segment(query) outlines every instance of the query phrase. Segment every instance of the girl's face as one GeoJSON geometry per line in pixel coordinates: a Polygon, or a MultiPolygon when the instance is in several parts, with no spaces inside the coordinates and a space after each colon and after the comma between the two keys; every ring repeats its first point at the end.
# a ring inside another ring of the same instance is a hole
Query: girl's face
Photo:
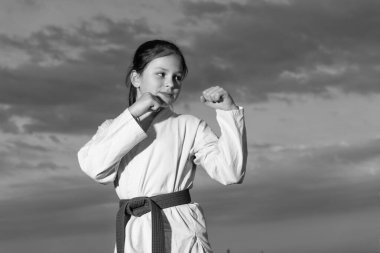
{"type": "Polygon", "coordinates": [[[132,73],[132,83],[137,89],[137,99],[144,93],[149,92],[159,97],[166,103],[169,105],[173,103],[177,98],[180,92],[181,88],[181,84],[183,77],[182,68],[179,56],[173,54],[171,55],[160,57],[153,60],[149,63],[147,65],[141,74],[134,71],[132,73]]]}

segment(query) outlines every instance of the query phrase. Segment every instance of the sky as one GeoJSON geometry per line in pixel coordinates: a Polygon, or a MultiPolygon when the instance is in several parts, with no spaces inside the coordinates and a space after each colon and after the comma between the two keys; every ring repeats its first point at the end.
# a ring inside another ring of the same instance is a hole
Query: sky
{"type": "Polygon", "coordinates": [[[186,1],[182,0],[107,0],[2,0],[0,4],[0,178],[0,252],[9,253],[28,252],[33,253],[94,252],[114,252],[114,222],[118,201],[112,186],[96,184],[79,169],[76,153],[85,144],[104,120],[114,118],[126,108],[128,95],[124,80],[132,55],[139,44],[149,39],[164,39],[173,41],[183,50],[189,69],[180,97],[173,108],[178,112],[192,114],[207,121],[215,132],[219,133],[214,111],[198,102],[202,90],[214,85],[220,85],[230,92],[236,104],[244,107],[249,151],[246,176],[242,185],[223,186],[209,179],[202,168],[198,168],[192,198],[201,205],[206,217],[210,242],[215,252],[252,253],[283,253],[380,252],[380,112],[380,2],[375,0],[251,0],[186,1]]]}

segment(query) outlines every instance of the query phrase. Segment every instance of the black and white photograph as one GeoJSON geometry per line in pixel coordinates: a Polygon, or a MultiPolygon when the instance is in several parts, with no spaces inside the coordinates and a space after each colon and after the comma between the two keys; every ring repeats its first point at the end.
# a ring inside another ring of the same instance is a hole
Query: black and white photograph
{"type": "Polygon", "coordinates": [[[0,0],[0,253],[353,253],[380,253],[380,1],[374,0],[47,0],[0,0]]]}

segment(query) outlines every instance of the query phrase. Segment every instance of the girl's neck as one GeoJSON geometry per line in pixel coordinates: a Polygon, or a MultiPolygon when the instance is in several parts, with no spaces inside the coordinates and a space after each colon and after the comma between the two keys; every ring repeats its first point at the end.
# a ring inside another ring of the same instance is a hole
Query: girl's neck
{"type": "Polygon", "coordinates": [[[153,121],[157,116],[163,109],[163,107],[161,110],[153,112],[149,112],[139,117],[139,123],[143,130],[146,131],[148,130],[151,125],[153,121]]]}

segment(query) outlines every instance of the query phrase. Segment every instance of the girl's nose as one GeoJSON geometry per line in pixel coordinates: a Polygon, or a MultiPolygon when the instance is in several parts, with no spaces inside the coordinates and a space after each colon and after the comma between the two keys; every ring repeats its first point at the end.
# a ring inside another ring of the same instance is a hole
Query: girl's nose
{"type": "Polygon", "coordinates": [[[165,82],[165,86],[170,87],[174,87],[175,83],[174,85],[174,80],[172,78],[168,78],[165,82]]]}

